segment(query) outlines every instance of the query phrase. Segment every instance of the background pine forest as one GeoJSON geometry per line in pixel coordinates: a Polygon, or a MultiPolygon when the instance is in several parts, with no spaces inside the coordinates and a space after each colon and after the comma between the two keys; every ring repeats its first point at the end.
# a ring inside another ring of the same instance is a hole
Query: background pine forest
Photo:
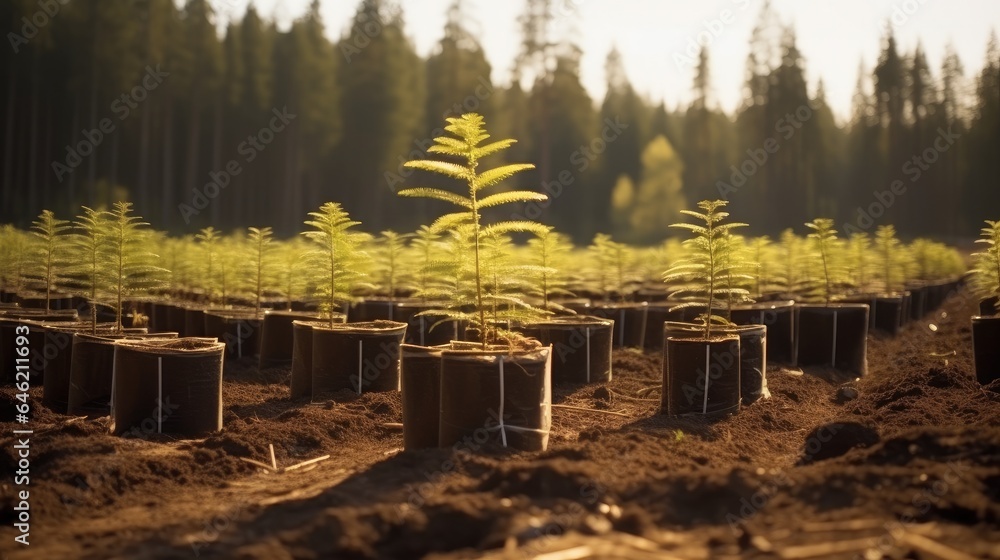
{"type": "MultiPolygon", "coordinates": [[[[189,0],[179,7],[171,0],[68,0],[34,38],[0,55],[2,130],[0,221],[24,227],[45,207],[69,218],[81,205],[98,206],[126,198],[157,228],[189,234],[209,224],[223,230],[249,225],[272,225],[280,235],[298,231],[307,212],[330,200],[338,201],[370,230],[410,231],[442,211],[431,203],[400,199],[393,193],[403,187],[438,183],[433,177],[408,175],[401,162],[420,156],[448,117],[470,109],[484,114],[493,136],[519,139],[506,158],[538,166],[508,187],[549,191],[551,205],[524,207],[523,215],[541,219],[585,243],[597,232],[611,232],[621,241],[652,243],[667,235],[666,225],[680,220],[677,210],[720,195],[720,181],[733,186],[733,166],[740,167],[769,138],[778,138],[780,149],[739,187],[726,190],[734,219],[751,223],[753,234],[773,234],[817,216],[836,217],[841,231],[898,179],[908,188],[875,222],[894,223],[902,235],[971,236],[1000,205],[995,163],[1000,152],[1000,54],[994,34],[984,68],[966,69],[954,53],[945,53],[943,68],[929,68],[924,51],[902,52],[891,35],[885,36],[876,68],[860,68],[850,121],[838,125],[826,103],[822,83],[809,90],[794,33],[765,4],[754,32],[746,72],[744,103],[734,114],[723,113],[711,102],[708,55],[701,53],[693,83],[694,102],[681,108],[652,104],[633,91],[617,53],[607,54],[607,97],[591,100],[579,79],[580,46],[546,36],[546,21],[556,16],[552,0],[530,0],[522,17],[522,46],[511,86],[491,82],[491,66],[469,28],[460,1],[451,9],[441,43],[427,60],[419,58],[407,37],[405,15],[388,0],[360,1],[353,24],[337,43],[329,40],[316,4],[284,32],[252,8],[220,33],[209,2],[189,0]],[[68,166],[67,146],[75,146],[105,118],[116,128],[73,168],[57,170],[52,162],[68,166]],[[243,143],[285,108],[296,117],[260,151],[243,143]],[[943,130],[959,138],[914,180],[911,158],[932,146],[943,130]],[[208,205],[196,196],[232,159],[241,167],[208,205]],[[132,107],[115,101],[142,83],[150,68],[169,74],[132,107]],[[798,111],[801,127],[779,129],[798,111]]],[[[16,30],[39,9],[37,0],[5,0],[0,11],[0,29],[16,30]]]]}

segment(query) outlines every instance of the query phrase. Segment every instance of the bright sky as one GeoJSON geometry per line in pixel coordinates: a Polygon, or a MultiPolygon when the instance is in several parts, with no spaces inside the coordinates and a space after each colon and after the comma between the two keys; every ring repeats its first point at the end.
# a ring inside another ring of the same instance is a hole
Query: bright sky
{"type": "MultiPolygon", "coordinates": [[[[690,40],[709,43],[712,87],[715,102],[728,112],[740,104],[750,37],[764,0],[555,0],[556,4],[576,6],[576,14],[559,17],[556,32],[574,39],[584,50],[581,79],[596,101],[602,99],[605,91],[604,61],[613,44],[621,51],[630,80],[639,92],[656,101],[665,100],[669,108],[689,100],[694,67],[678,60],[674,55],[685,56],[690,40]]],[[[795,25],[811,88],[822,78],[835,113],[842,119],[848,116],[860,61],[870,70],[875,64],[889,18],[902,49],[909,52],[921,41],[936,78],[948,43],[957,51],[970,81],[982,67],[990,30],[1000,30],[1000,0],[772,0],[772,6],[783,23],[795,25]]],[[[467,10],[474,22],[474,29],[493,67],[493,82],[508,83],[511,64],[519,48],[520,36],[516,20],[523,11],[525,0],[466,0],[467,10]]],[[[449,0],[396,0],[403,8],[407,32],[423,57],[432,52],[441,37],[449,0]]],[[[331,39],[337,39],[347,28],[359,2],[350,0],[321,0],[321,11],[331,39]]],[[[310,0],[253,0],[261,14],[276,19],[282,28],[304,12],[310,0]]],[[[221,15],[242,16],[248,0],[212,0],[221,15]]]]}

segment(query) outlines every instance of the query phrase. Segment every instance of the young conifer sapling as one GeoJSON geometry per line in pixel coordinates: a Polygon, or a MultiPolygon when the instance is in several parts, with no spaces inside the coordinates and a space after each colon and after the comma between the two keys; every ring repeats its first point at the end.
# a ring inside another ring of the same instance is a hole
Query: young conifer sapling
{"type": "Polygon", "coordinates": [[[483,117],[475,113],[468,113],[456,118],[448,118],[445,130],[449,135],[435,138],[435,144],[428,149],[428,153],[457,158],[461,163],[436,160],[415,160],[406,162],[406,167],[443,175],[464,183],[467,192],[460,194],[441,189],[425,187],[406,189],[399,192],[399,196],[428,198],[444,201],[458,207],[460,211],[440,216],[431,227],[436,231],[448,230],[469,232],[474,255],[475,303],[475,315],[472,319],[473,327],[482,333],[482,348],[499,340],[497,326],[486,322],[487,302],[485,301],[482,244],[487,237],[518,232],[544,233],[545,227],[540,224],[525,220],[505,221],[483,225],[481,211],[510,203],[547,200],[546,194],[528,191],[507,191],[485,196],[484,190],[497,186],[511,176],[534,167],[530,164],[510,164],[483,171],[478,170],[483,159],[501,152],[516,142],[512,138],[483,144],[491,137],[486,130],[483,117]]]}
{"type": "Polygon", "coordinates": [[[725,241],[731,230],[748,225],[741,223],[723,223],[729,214],[723,210],[728,202],[723,200],[705,201],[697,203],[702,212],[682,210],[683,214],[695,218],[699,223],[678,223],[671,226],[688,230],[693,236],[684,242],[687,254],[662,275],[665,282],[680,282],[686,284],[671,295],[684,301],[671,309],[681,309],[691,307],[705,309],[699,318],[703,325],[703,336],[705,340],[711,339],[713,323],[727,326],[731,324],[724,316],[716,315],[713,311],[726,309],[724,301],[731,296],[745,297],[749,294],[745,288],[725,286],[724,279],[729,273],[740,274],[734,268],[733,260],[727,255],[732,246],[725,241]]]}

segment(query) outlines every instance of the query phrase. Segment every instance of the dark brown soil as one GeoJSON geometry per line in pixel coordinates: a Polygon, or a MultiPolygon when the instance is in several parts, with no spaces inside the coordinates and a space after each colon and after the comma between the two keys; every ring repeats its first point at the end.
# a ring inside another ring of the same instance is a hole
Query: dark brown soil
{"type": "MultiPolygon", "coordinates": [[[[224,385],[225,431],[203,440],[174,441],[166,437],[123,438],[107,435],[107,418],[90,421],[57,415],[42,408],[39,389],[33,389],[31,468],[31,547],[13,544],[13,440],[3,439],[0,454],[0,553],[11,558],[399,558],[522,558],[568,550],[561,558],[717,558],[721,557],[846,558],[935,558],[951,552],[976,557],[1000,557],[1000,387],[979,387],[973,375],[969,321],[976,303],[960,293],[923,320],[909,324],[895,339],[875,334],[869,338],[869,375],[863,379],[833,381],[832,371],[771,369],[768,380],[772,397],[721,419],[670,419],[659,415],[660,356],[616,350],[611,383],[555,389],[553,402],[602,412],[555,408],[549,451],[528,454],[487,447],[474,454],[443,449],[401,453],[399,395],[340,393],[322,404],[288,400],[289,367],[258,371],[251,360],[228,363],[224,385]],[[269,462],[268,445],[273,443],[279,468],[326,454],[329,460],[282,474],[271,474],[238,458],[269,462]]],[[[5,387],[0,395],[0,435],[14,430],[12,390],[5,387]]]]}

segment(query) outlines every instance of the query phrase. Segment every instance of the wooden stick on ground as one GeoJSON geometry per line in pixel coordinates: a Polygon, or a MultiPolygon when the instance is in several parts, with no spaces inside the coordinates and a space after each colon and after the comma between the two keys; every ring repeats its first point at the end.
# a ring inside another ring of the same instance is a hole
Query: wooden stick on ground
{"type": "Polygon", "coordinates": [[[255,460],[243,457],[238,457],[238,459],[250,464],[264,469],[270,471],[277,471],[272,466],[255,460]]]}
{"type": "Polygon", "coordinates": [[[595,413],[618,416],[627,418],[631,417],[629,415],[617,412],[594,409],[557,404],[552,404],[552,408],[564,409],[567,410],[583,412],[595,413]]]}
{"type": "Polygon", "coordinates": [[[320,457],[319,457],[305,461],[299,463],[291,466],[285,467],[280,472],[287,472],[293,470],[298,469],[305,466],[313,464],[329,459],[331,455],[325,455],[320,457]]]}
{"type": "Polygon", "coordinates": [[[900,538],[903,543],[918,551],[943,560],[973,560],[974,557],[937,542],[931,539],[909,531],[904,531],[900,538]]]}
{"type": "Polygon", "coordinates": [[[278,470],[276,463],[276,461],[273,444],[269,444],[269,451],[271,463],[271,468],[276,471],[278,470]]]}

